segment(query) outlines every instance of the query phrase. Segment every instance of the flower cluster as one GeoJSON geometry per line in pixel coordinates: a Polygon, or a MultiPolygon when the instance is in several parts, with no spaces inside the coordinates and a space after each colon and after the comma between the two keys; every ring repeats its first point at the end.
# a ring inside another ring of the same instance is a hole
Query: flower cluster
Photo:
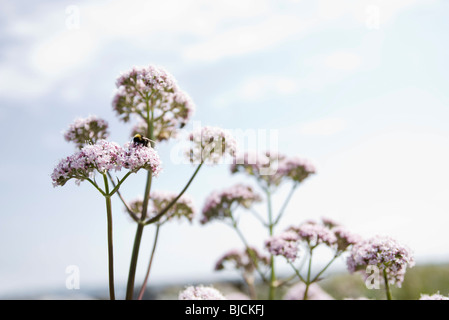
{"type": "Polygon", "coordinates": [[[60,161],[54,170],[51,176],[53,182],[53,186],[62,186],[69,180],[73,178],[77,179],[77,183],[88,178],[92,178],[97,171],[102,174],[112,170],[119,171],[123,168],[129,169],[132,172],[136,172],[142,168],[151,170],[155,176],[161,170],[160,165],[161,164],[158,155],[154,149],[131,144],[124,149],[116,143],[104,140],[100,140],[95,144],[85,146],[80,150],[60,161]]]}
{"type": "Polygon", "coordinates": [[[223,190],[212,192],[206,199],[202,212],[203,217],[200,222],[204,224],[214,219],[222,219],[231,217],[232,211],[231,206],[236,204],[248,209],[254,202],[262,201],[261,200],[260,196],[249,186],[238,184],[223,190]]]}
{"type": "Polygon", "coordinates": [[[235,269],[241,270],[246,273],[252,273],[257,266],[262,265],[268,266],[270,261],[269,257],[260,253],[256,248],[252,247],[241,251],[239,250],[232,250],[223,255],[217,262],[215,266],[216,271],[225,269],[226,266],[231,265],[235,269]]]}
{"type": "MultiPolygon", "coordinates": [[[[308,288],[307,299],[310,300],[334,300],[332,296],[327,293],[318,285],[316,283],[312,283],[308,288]]],[[[286,293],[283,298],[283,300],[303,300],[304,298],[306,287],[305,283],[299,282],[290,288],[286,293]]]]}
{"type": "Polygon", "coordinates": [[[208,164],[219,164],[227,154],[234,158],[236,151],[236,141],[228,132],[220,128],[216,127],[205,126],[205,127],[195,129],[194,131],[189,134],[188,139],[192,142],[192,146],[187,151],[187,156],[190,162],[198,164],[204,162],[208,164]]]}
{"type": "Polygon", "coordinates": [[[181,90],[178,86],[174,77],[163,68],[150,65],[147,67],[135,67],[129,71],[122,73],[118,78],[116,82],[117,91],[113,100],[113,108],[122,120],[128,122],[132,113],[144,119],[145,123],[139,125],[139,133],[147,133],[146,123],[150,120],[153,120],[153,137],[158,141],[166,140],[175,135],[178,129],[183,128],[190,119],[194,111],[194,105],[188,94],[181,90]]]}
{"type": "Polygon", "coordinates": [[[271,255],[280,255],[285,257],[288,261],[292,262],[297,259],[299,248],[299,239],[298,235],[294,232],[290,231],[286,231],[277,235],[273,235],[265,242],[265,246],[271,255]]]}
{"type": "Polygon", "coordinates": [[[190,286],[185,289],[179,293],[178,300],[226,300],[226,299],[221,292],[220,292],[216,289],[210,286],[190,286]]]}
{"type": "Polygon", "coordinates": [[[69,142],[74,142],[79,149],[88,144],[93,144],[100,140],[105,139],[109,136],[108,128],[108,124],[105,120],[101,119],[93,115],[91,115],[86,118],[79,118],[75,119],[74,123],[70,124],[68,129],[63,132],[64,139],[69,142]]]}
{"type": "Polygon", "coordinates": [[[363,241],[353,246],[351,253],[347,260],[347,265],[349,272],[353,273],[357,271],[362,271],[365,277],[369,275],[365,272],[367,265],[376,266],[381,271],[386,271],[389,284],[395,284],[400,287],[404,279],[406,268],[414,266],[414,259],[411,250],[390,237],[376,236],[363,241]]]}
{"type": "MultiPolygon", "coordinates": [[[[170,208],[165,215],[165,219],[160,223],[176,218],[180,219],[185,218],[190,222],[192,222],[195,212],[196,211],[191,197],[187,195],[182,195],[170,208]]],[[[151,192],[149,207],[146,216],[147,218],[151,218],[155,216],[163,210],[175,199],[177,195],[170,192],[158,191],[151,192]]],[[[143,200],[141,197],[131,201],[128,205],[131,210],[139,216],[141,215],[143,208],[143,200]]]]}
{"type": "Polygon", "coordinates": [[[299,239],[306,242],[308,246],[313,248],[321,244],[325,244],[330,247],[337,243],[337,239],[336,235],[327,227],[323,225],[316,223],[311,222],[307,222],[297,226],[293,226],[288,229],[289,230],[297,235],[299,239]]]}
{"type": "Polygon", "coordinates": [[[266,152],[262,154],[247,153],[236,157],[231,167],[231,173],[241,172],[255,177],[258,181],[262,182],[265,186],[278,186],[285,180],[290,180],[299,183],[303,181],[312,174],[316,172],[315,167],[307,160],[296,157],[289,158],[284,155],[272,152],[266,152]]]}

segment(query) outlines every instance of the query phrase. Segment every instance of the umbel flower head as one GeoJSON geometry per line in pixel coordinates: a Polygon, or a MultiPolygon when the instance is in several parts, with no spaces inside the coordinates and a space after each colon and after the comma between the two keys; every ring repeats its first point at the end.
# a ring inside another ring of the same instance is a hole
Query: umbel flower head
{"type": "Polygon", "coordinates": [[[297,258],[299,250],[299,239],[298,235],[294,232],[290,231],[285,231],[279,234],[271,236],[265,243],[265,246],[271,255],[280,256],[284,256],[288,261],[293,262],[297,258]]]}
{"type": "MultiPolygon", "coordinates": [[[[179,198],[173,206],[171,206],[164,216],[164,220],[161,220],[160,223],[174,219],[186,219],[190,222],[192,222],[196,211],[192,198],[184,194],[179,198]]],[[[176,197],[178,195],[170,192],[156,191],[152,191],[150,195],[150,199],[148,211],[146,217],[151,218],[155,216],[168,206],[176,197]]],[[[130,202],[129,205],[130,209],[139,216],[141,215],[143,208],[143,200],[141,197],[130,202]]]]}
{"type": "Polygon", "coordinates": [[[238,250],[234,249],[224,254],[217,262],[215,266],[216,271],[222,270],[228,267],[243,271],[245,273],[250,273],[254,272],[257,266],[268,266],[270,262],[269,257],[260,253],[255,247],[251,247],[243,250],[238,250]]]}
{"type": "Polygon", "coordinates": [[[303,181],[312,174],[316,172],[315,168],[308,160],[297,157],[290,157],[274,152],[267,152],[260,154],[246,152],[246,153],[235,158],[233,163],[230,169],[232,174],[240,172],[254,177],[266,187],[271,186],[279,186],[283,181],[288,180],[299,183],[303,181]]]}
{"type": "Polygon", "coordinates": [[[179,293],[178,300],[226,300],[226,299],[221,292],[211,286],[190,286],[185,289],[179,293]]]}
{"type": "Polygon", "coordinates": [[[421,294],[421,296],[419,300],[449,300],[449,297],[441,295],[439,292],[432,295],[425,294],[421,294]]]}
{"type": "Polygon", "coordinates": [[[190,162],[198,164],[203,162],[209,164],[219,164],[227,155],[234,157],[236,153],[236,141],[226,130],[216,127],[205,126],[200,128],[195,129],[189,134],[188,138],[191,142],[191,146],[187,151],[187,156],[190,162]]]}
{"type": "Polygon", "coordinates": [[[136,67],[120,75],[116,82],[117,91],[114,97],[112,105],[120,119],[126,122],[130,120],[131,115],[139,116],[144,121],[138,125],[141,134],[147,132],[147,125],[148,121],[152,121],[153,125],[153,134],[155,141],[163,141],[175,136],[178,130],[184,127],[194,113],[194,105],[189,95],[179,88],[174,77],[163,68],[150,65],[147,67],[136,67]]]}
{"type": "Polygon", "coordinates": [[[256,193],[255,193],[251,187],[241,184],[237,184],[233,186],[220,191],[214,191],[207,197],[202,212],[202,218],[200,222],[203,224],[215,219],[223,219],[230,218],[232,214],[233,206],[239,205],[248,209],[255,202],[261,201],[261,197],[256,193]]]}
{"type": "Polygon", "coordinates": [[[66,141],[75,143],[76,146],[80,149],[84,146],[88,144],[93,144],[100,140],[108,138],[109,134],[108,129],[108,123],[104,120],[94,115],[91,115],[86,118],[78,118],[71,124],[67,130],[63,132],[64,138],[66,141]]]}
{"type": "Polygon", "coordinates": [[[353,273],[360,270],[367,278],[366,267],[369,266],[375,266],[382,272],[386,270],[388,282],[397,286],[400,287],[404,279],[406,268],[414,266],[414,259],[411,250],[394,239],[390,237],[380,236],[376,236],[369,239],[361,241],[361,242],[353,246],[350,255],[347,260],[347,265],[349,272],[353,273]]]}
{"type": "Polygon", "coordinates": [[[119,171],[123,168],[128,169],[133,172],[137,172],[140,169],[147,169],[152,171],[155,176],[161,171],[159,157],[154,149],[133,144],[128,146],[124,149],[116,143],[104,140],[100,140],[95,144],[85,146],[80,150],[69,156],[61,160],[55,168],[51,176],[53,182],[53,186],[63,186],[69,179],[76,179],[77,184],[86,179],[94,177],[96,171],[102,174],[112,170],[119,171]]]}

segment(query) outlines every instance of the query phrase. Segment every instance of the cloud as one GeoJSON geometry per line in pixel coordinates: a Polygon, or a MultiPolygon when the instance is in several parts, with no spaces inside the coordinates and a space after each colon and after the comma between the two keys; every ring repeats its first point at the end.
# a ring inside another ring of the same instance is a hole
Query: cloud
{"type": "Polygon", "coordinates": [[[337,70],[346,71],[353,71],[357,69],[361,64],[361,57],[357,54],[353,52],[345,51],[338,51],[323,57],[323,64],[327,67],[337,70]]]}
{"type": "Polygon", "coordinates": [[[325,118],[301,124],[299,128],[299,133],[302,135],[312,135],[327,136],[336,134],[342,132],[347,126],[346,120],[339,118],[325,118]]]}

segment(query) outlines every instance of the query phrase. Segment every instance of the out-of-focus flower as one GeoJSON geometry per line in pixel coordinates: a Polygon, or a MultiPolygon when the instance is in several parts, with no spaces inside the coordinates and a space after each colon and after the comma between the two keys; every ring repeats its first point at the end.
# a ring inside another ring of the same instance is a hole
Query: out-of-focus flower
{"type": "Polygon", "coordinates": [[[388,282],[397,286],[400,287],[404,279],[406,268],[414,266],[414,259],[411,250],[394,239],[390,237],[376,236],[369,239],[364,240],[353,246],[353,247],[347,260],[347,266],[350,273],[360,271],[364,274],[365,278],[369,275],[366,272],[366,267],[370,265],[375,266],[382,272],[386,270],[388,282]]]}
{"type": "Polygon", "coordinates": [[[273,152],[266,152],[261,154],[249,153],[248,152],[236,157],[230,169],[232,173],[245,173],[256,178],[261,183],[266,187],[279,186],[283,181],[288,180],[300,183],[316,171],[315,168],[308,160],[297,157],[293,157],[289,158],[284,155],[273,152]]]}
{"type": "Polygon", "coordinates": [[[64,139],[69,142],[74,142],[79,149],[88,144],[93,144],[100,140],[106,139],[109,135],[108,128],[108,123],[104,120],[94,115],[91,115],[86,118],[76,118],[74,122],[70,124],[68,129],[63,132],[64,139]]]}
{"type": "Polygon", "coordinates": [[[198,128],[189,134],[188,138],[191,142],[191,145],[187,151],[186,155],[190,162],[198,164],[203,162],[207,164],[217,164],[223,161],[227,155],[234,157],[236,153],[236,141],[229,132],[220,128],[216,127],[205,126],[205,127],[198,128]]]}
{"type": "Polygon", "coordinates": [[[313,223],[307,222],[309,223],[304,223],[298,226],[293,226],[287,229],[288,230],[295,233],[299,238],[301,240],[306,242],[309,247],[315,247],[321,244],[325,244],[330,247],[336,244],[337,238],[335,234],[327,227],[321,224],[313,223]]]}
{"type": "Polygon", "coordinates": [[[336,244],[335,242],[337,251],[341,252],[346,251],[349,247],[354,245],[360,242],[362,238],[358,235],[351,232],[344,227],[342,226],[338,226],[331,229],[331,230],[335,235],[337,239],[336,244]]]}
{"type": "MultiPolygon", "coordinates": [[[[180,219],[184,218],[191,222],[192,221],[196,210],[192,199],[190,196],[184,194],[170,208],[166,213],[163,220],[160,220],[161,223],[167,221],[177,218],[180,219]]],[[[146,215],[147,218],[151,218],[155,216],[164,209],[176,198],[177,194],[169,192],[159,191],[151,191],[147,214],[146,215]]],[[[140,197],[129,202],[128,207],[140,218],[143,208],[143,199],[140,197]]]]}
{"type": "Polygon", "coordinates": [[[223,255],[217,262],[215,266],[216,271],[225,269],[228,265],[236,269],[241,270],[246,273],[251,273],[255,270],[256,266],[264,265],[265,266],[269,265],[270,261],[269,257],[260,253],[256,248],[252,247],[244,250],[232,250],[223,255]]]}
{"type": "Polygon", "coordinates": [[[238,184],[220,191],[214,191],[207,197],[202,212],[202,218],[200,222],[203,224],[215,219],[221,219],[230,218],[232,213],[231,210],[232,210],[231,206],[237,204],[245,208],[249,208],[255,202],[262,201],[259,195],[253,191],[252,187],[241,184],[238,184]]]}
{"type": "Polygon", "coordinates": [[[53,186],[63,186],[69,180],[73,178],[78,183],[88,178],[92,178],[97,171],[102,174],[112,170],[118,171],[124,168],[130,169],[133,173],[142,168],[150,170],[156,175],[160,170],[160,161],[158,155],[152,148],[144,147],[146,151],[137,146],[128,146],[126,150],[114,142],[110,142],[105,140],[99,140],[96,144],[84,146],[82,149],[67,157],[61,160],[55,168],[51,176],[53,182],[53,186]]]}
{"type": "MultiPolygon", "coordinates": [[[[334,300],[334,298],[327,293],[318,285],[316,283],[312,283],[309,287],[307,295],[307,300],[334,300]]],[[[283,298],[283,300],[303,300],[305,292],[306,286],[303,282],[299,282],[290,288],[286,293],[283,298]]]]}
{"type": "Polygon", "coordinates": [[[220,292],[216,289],[210,286],[190,286],[185,289],[179,293],[178,300],[226,300],[226,299],[221,292],[220,292]]]}
{"type": "Polygon", "coordinates": [[[419,300],[449,300],[449,297],[448,297],[441,295],[439,292],[432,295],[425,294],[421,294],[421,296],[419,300]]]}
{"type": "Polygon", "coordinates": [[[299,250],[299,239],[298,235],[294,232],[290,231],[286,231],[279,234],[271,236],[269,239],[265,241],[265,246],[271,255],[279,255],[283,256],[292,263],[297,258],[299,250]]]}
{"type": "Polygon", "coordinates": [[[191,117],[194,111],[194,105],[189,95],[179,88],[174,77],[163,68],[150,65],[147,67],[136,67],[120,75],[116,82],[117,91],[114,97],[112,105],[121,120],[127,122],[133,114],[138,116],[144,120],[143,127],[139,128],[145,131],[135,132],[146,135],[147,131],[146,125],[147,121],[152,121],[153,125],[153,138],[159,141],[163,141],[175,136],[178,130],[184,127],[191,117]]]}

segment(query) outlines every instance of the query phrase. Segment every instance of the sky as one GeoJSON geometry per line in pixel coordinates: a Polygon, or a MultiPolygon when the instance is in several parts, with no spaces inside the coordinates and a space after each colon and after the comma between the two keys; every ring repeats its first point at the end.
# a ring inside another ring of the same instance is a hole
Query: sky
{"type": "MultiPolygon", "coordinates": [[[[413,249],[417,263],[449,262],[447,227],[449,223],[449,117],[447,19],[448,2],[441,0],[306,0],[148,1],[0,1],[0,132],[3,148],[0,164],[0,297],[66,291],[67,267],[76,266],[80,273],[80,294],[87,293],[89,289],[107,286],[106,216],[103,198],[87,183],[77,186],[71,181],[63,187],[53,188],[50,175],[57,162],[74,151],[74,146],[65,142],[61,134],[75,118],[94,114],[110,122],[111,140],[122,144],[130,140],[130,125],[117,121],[111,106],[117,75],[135,66],[160,65],[173,74],[181,88],[189,93],[196,106],[195,123],[222,127],[237,133],[247,130],[259,133],[256,149],[268,146],[283,154],[311,159],[318,173],[304,182],[295,193],[278,230],[305,220],[330,217],[365,237],[377,234],[393,236],[413,249]]],[[[192,224],[175,222],[162,228],[150,281],[154,284],[204,282],[237,275],[230,271],[219,273],[212,271],[216,260],[229,249],[243,247],[237,236],[227,225],[219,223],[201,226],[198,219],[192,224]]],[[[136,225],[125,214],[119,200],[113,199],[117,287],[125,286],[136,225]]],[[[239,182],[254,183],[244,177],[230,175],[228,164],[202,168],[188,191],[200,213],[205,199],[210,192],[239,182]]],[[[158,146],[165,169],[153,184],[157,190],[180,191],[195,168],[173,160],[177,140],[158,146]]],[[[262,247],[267,234],[249,215],[242,214],[242,224],[253,244],[262,247]]],[[[145,229],[137,275],[138,280],[143,278],[154,232],[151,226],[145,229]]],[[[130,199],[143,193],[145,175],[135,175],[123,185],[122,193],[130,199]]],[[[278,210],[290,189],[287,183],[274,195],[274,208],[278,210]]],[[[335,265],[345,268],[343,259],[335,265]]]]}

